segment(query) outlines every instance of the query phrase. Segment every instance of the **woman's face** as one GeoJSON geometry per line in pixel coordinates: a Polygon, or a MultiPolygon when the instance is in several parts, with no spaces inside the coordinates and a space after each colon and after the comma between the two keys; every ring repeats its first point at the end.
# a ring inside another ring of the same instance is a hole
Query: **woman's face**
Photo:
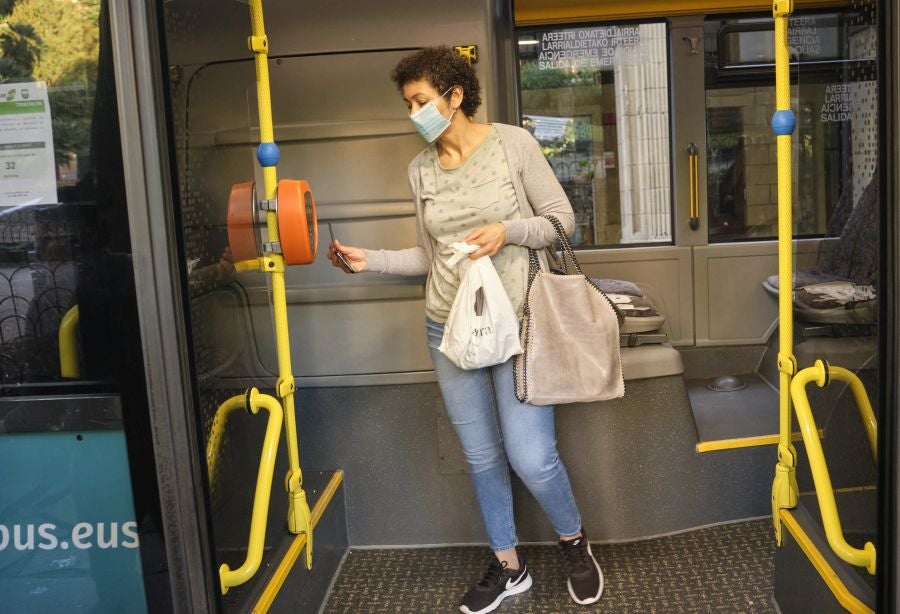
{"type": "Polygon", "coordinates": [[[453,96],[453,92],[442,98],[441,93],[426,79],[422,80],[409,82],[403,85],[402,92],[403,99],[407,107],[409,114],[413,114],[430,101],[434,101],[439,110],[445,116],[449,114],[450,108],[447,100],[453,96]]]}

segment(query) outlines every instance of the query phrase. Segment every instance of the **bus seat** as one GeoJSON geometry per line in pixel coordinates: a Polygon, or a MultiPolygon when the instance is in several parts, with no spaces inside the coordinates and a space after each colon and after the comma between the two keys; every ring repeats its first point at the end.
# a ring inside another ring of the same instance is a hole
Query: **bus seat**
{"type": "Polygon", "coordinates": [[[665,318],[647,298],[638,286],[632,282],[623,280],[605,279],[592,279],[619,308],[625,317],[625,321],[620,331],[621,335],[629,335],[659,331],[665,322],[665,318]]]}
{"type": "Polygon", "coordinates": [[[620,330],[620,341],[623,372],[626,381],[684,374],[684,368],[681,354],[667,342],[667,336],[660,330],[666,319],[647,298],[639,287],[631,281],[606,279],[592,280],[614,301],[625,316],[625,321],[620,330]]]}
{"type": "MultiPolygon", "coordinates": [[[[842,230],[832,249],[824,254],[818,266],[812,269],[795,271],[793,278],[793,303],[795,313],[805,321],[815,324],[873,324],[877,313],[877,290],[875,286],[878,270],[878,169],[876,169],[854,208],[847,214],[850,190],[846,190],[839,200],[833,219],[836,223],[845,220],[842,230]]],[[[768,277],[763,283],[764,289],[777,298],[779,290],[778,274],[768,277]]]]}

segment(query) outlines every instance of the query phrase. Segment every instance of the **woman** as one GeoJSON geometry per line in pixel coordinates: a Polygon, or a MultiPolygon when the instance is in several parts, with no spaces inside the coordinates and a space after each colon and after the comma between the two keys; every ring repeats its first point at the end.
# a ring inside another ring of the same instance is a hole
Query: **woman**
{"type": "Polygon", "coordinates": [[[559,544],[568,564],[570,596],[580,605],[598,601],[603,591],[603,575],[591,552],[565,469],[556,450],[554,407],[519,403],[514,392],[513,361],[478,370],[461,370],[437,349],[460,281],[457,267],[447,267],[451,243],[462,240],[479,246],[470,258],[490,256],[517,313],[522,318],[528,273],[528,248],[540,249],[550,245],[556,235],[551,223],[540,215],[553,213],[570,234],[574,227],[573,210],[534,138],[522,128],[500,124],[480,124],[471,119],[481,103],[479,82],[471,66],[447,47],[426,48],[402,59],[392,74],[417,130],[430,145],[409,164],[409,177],[416,205],[418,246],[402,250],[368,250],[332,242],[327,253],[333,265],[347,271],[415,275],[426,275],[426,329],[430,352],[447,412],[460,438],[494,559],[482,579],[464,596],[459,610],[469,614],[492,612],[505,597],[526,591],[532,583],[525,561],[518,553],[509,469],[510,464],[537,500],[560,536],[559,544]]]}

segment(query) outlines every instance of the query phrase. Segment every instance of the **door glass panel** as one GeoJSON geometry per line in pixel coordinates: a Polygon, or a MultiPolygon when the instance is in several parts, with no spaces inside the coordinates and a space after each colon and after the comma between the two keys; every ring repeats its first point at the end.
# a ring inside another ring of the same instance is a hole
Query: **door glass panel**
{"type": "Polygon", "coordinates": [[[518,36],[522,125],[534,135],[573,205],[577,224],[572,244],[583,247],[671,242],[671,210],[667,39],[665,23],[603,24],[565,28],[560,27],[520,30],[518,36]]]}
{"type": "MultiPolygon", "coordinates": [[[[794,234],[801,237],[838,236],[850,212],[873,176],[877,152],[875,43],[876,30],[873,12],[849,9],[836,12],[799,13],[790,18],[789,41],[792,51],[792,106],[798,122],[794,135],[794,234]]],[[[705,21],[707,137],[707,195],[710,243],[753,239],[771,239],[777,235],[776,144],[769,123],[776,106],[773,56],[774,36],[771,17],[710,18],[705,21]]]]}
{"type": "Polygon", "coordinates": [[[70,1],[16,0],[0,3],[0,610],[7,612],[148,612],[147,597],[155,600],[157,612],[167,607],[166,568],[134,281],[108,6],[94,0],[70,1]],[[155,590],[145,591],[143,576],[145,569],[155,590]]]}

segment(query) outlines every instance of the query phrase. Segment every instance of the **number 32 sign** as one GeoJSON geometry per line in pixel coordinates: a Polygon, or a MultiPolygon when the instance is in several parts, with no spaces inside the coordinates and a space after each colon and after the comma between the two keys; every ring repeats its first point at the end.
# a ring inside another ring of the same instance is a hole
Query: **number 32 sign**
{"type": "Polygon", "coordinates": [[[26,82],[0,85],[0,187],[0,207],[21,205],[52,204],[57,202],[56,181],[51,115],[46,84],[42,82],[26,82]]]}

